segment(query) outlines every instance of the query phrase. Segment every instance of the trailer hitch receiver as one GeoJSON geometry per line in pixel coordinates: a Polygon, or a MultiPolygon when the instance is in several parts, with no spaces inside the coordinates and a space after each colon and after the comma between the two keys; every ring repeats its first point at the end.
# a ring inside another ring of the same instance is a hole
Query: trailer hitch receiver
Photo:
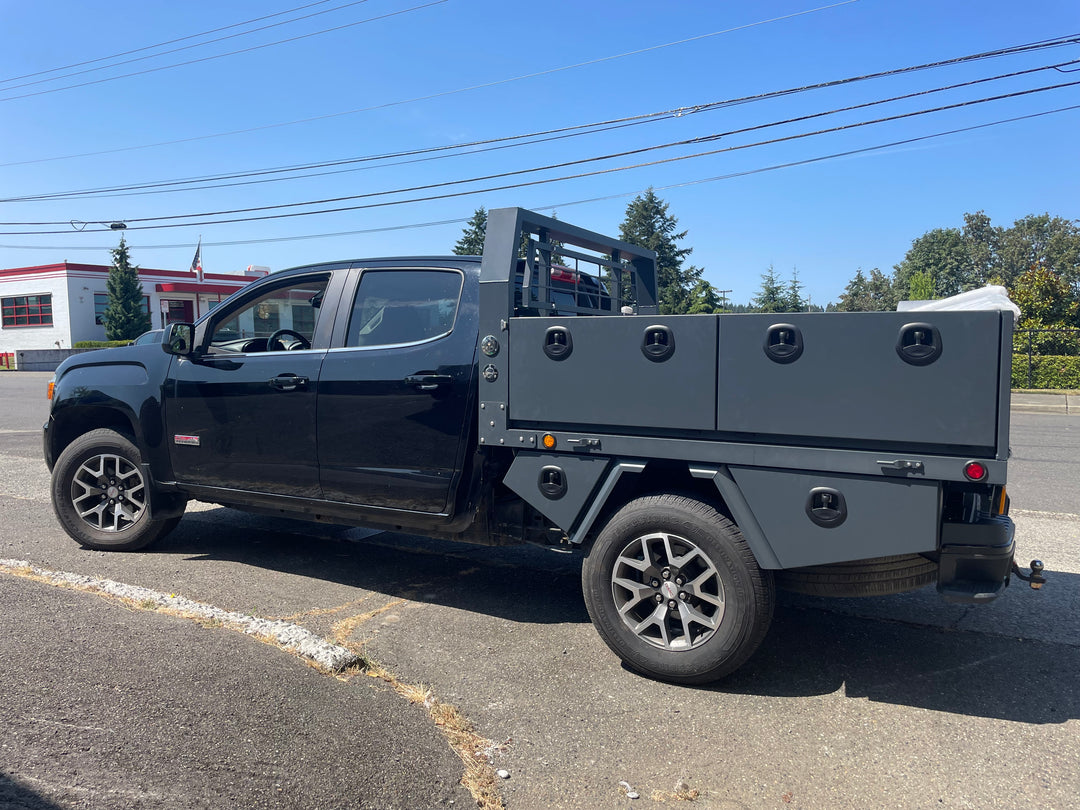
{"type": "Polygon", "coordinates": [[[1042,585],[1046,583],[1046,579],[1043,575],[1044,569],[1044,565],[1042,561],[1036,559],[1031,561],[1030,566],[1031,575],[1025,575],[1014,560],[1012,564],[1011,571],[1020,579],[1029,583],[1030,587],[1037,590],[1041,589],[1042,585]]]}

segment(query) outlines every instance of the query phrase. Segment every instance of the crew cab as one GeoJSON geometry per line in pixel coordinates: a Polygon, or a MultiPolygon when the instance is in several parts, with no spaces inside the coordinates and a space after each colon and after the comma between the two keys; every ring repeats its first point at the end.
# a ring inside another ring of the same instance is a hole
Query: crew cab
{"type": "Polygon", "coordinates": [[[946,599],[980,604],[999,596],[1016,567],[1007,493],[1011,313],[973,312],[670,316],[658,313],[655,254],[647,250],[518,208],[491,211],[483,257],[410,257],[332,262],[276,272],[242,289],[194,324],[172,324],[162,343],[77,355],[59,366],[44,442],[56,514],[69,536],[90,549],[135,550],[161,538],[177,524],[189,499],[278,515],[344,523],[495,546],[528,541],[582,553],[584,601],[602,638],[630,667],[653,677],[684,683],[706,683],[736,670],[757,649],[768,629],[778,586],[823,595],[887,594],[935,583],[946,599]]]}

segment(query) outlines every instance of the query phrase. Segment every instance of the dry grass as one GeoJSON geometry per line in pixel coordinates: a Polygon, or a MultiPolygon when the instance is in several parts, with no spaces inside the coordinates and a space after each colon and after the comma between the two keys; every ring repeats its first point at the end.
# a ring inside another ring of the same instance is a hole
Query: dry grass
{"type": "Polygon", "coordinates": [[[274,617],[265,617],[272,620],[277,620],[291,622],[295,622],[301,619],[331,615],[345,611],[356,607],[375,594],[369,593],[357,599],[337,606],[325,608],[318,608],[286,616],[274,617]]]}
{"type": "Polygon", "coordinates": [[[468,720],[457,708],[439,701],[427,686],[403,683],[394,674],[374,664],[366,672],[369,677],[378,678],[392,687],[397,694],[415,704],[422,705],[436,726],[443,734],[451,748],[463,763],[464,771],[461,783],[472,795],[481,810],[504,810],[505,806],[497,789],[494,770],[486,752],[495,750],[496,746],[489,740],[479,735],[468,720]]]}
{"type": "Polygon", "coordinates": [[[352,616],[334,624],[331,628],[331,638],[336,643],[351,648],[348,641],[350,636],[356,628],[373,618],[399,605],[404,604],[406,600],[400,599],[388,603],[376,609],[352,616]]]}

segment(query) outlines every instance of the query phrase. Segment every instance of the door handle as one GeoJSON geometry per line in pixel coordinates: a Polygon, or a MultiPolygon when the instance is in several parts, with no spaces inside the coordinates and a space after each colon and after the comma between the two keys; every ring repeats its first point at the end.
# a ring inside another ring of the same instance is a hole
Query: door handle
{"type": "Polygon", "coordinates": [[[429,391],[436,390],[440,384],[448,384],[453,381],[453,377],[449,375],[429,374],[416,374],[407,376],[404,380],[407,384],[416,386],[421,391],[429,391]]]}
{"type": "Polygon", "coordinates": [[[275,389],[287,392],[306,387],[309,380],[307,377],[300,376],[293,374],[281,374],[269,380],[269,385],[275,389]]]}

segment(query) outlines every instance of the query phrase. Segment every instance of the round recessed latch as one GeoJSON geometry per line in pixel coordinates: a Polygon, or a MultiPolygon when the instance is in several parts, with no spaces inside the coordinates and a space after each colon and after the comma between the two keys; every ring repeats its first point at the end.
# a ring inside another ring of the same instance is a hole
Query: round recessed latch
{"type": "Polygon", "coordinates": [[[934,326],[928,323],[909,323],[901,327],[896,344],[896,350],[901,359],[908,364],[918,366],[930,365],[942,354],[942,342],[939,330],[934,326]]]}
{"type": "Polygon", "coordinates": [[[792,363],[800,357],[803,351],[803,341],[801,330],[793,324],[782,323],[771,325],[767,331],[763,346],[765,353],[770,360],[780,364],[792,363]]]}
{"type": "Polygon", "coordinates": [[[646,358],[653,362],[663,362],[672,356],[675,350],[675,341],[674,336],[670,328],[664,325],[654,325],[646,328],[641,345],[641,351],[646,358]]]}
{"type": "Polygon", "coordinates": [[[538,487],[542,495],[549,500],[557,500],[561,498],[567,493],[568,487],[565,473],[559,466],[549,465],[542,468],[538,477],[538,487]]]}
{"type": "Polygon", "coordinates": [[[564,326],[552,326],[546,330],[544,337],[543,351],[550,359],[558,361],[564,360],[570,356],[573,350],[573,340],[568,328],[564,326]]]}
{"type": "Polygon", "coordinates": [[[824,528],[835,528],[844,523],[848,515],[846,501],[842,493],[834,488],[826,487],[815,487],[809,493],[806,505],[806,513],[813,523],[824,528]]]}
{"type": "Polygon", "coordinates": [[[489,382],[494,382],[498,379],[499,375],[497,367],[493,364],[487,364],[482,372],[484,379],[489,382]]]}
{"type": "Polygon", "coordinates": [[[487,335],[482,340],[480,346],[482,353],[488,357],[495,357],[500,352],[500,345],[496,337],[492,335],[487,335]]]}

